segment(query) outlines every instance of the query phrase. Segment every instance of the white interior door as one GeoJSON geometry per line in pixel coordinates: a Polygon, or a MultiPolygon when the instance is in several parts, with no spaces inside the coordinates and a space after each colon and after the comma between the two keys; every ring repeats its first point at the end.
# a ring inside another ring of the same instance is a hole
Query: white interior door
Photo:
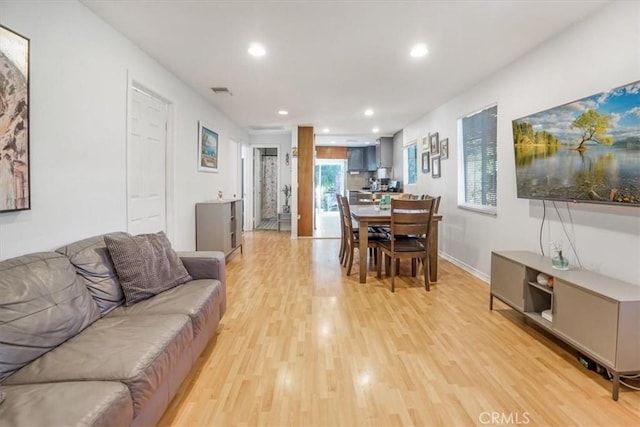
{"type": "Polygon", "coordinates": [[[131,100],[130,134],[128,140],[127,171],[128,223],[128,230],[131,234],[152,233],[162,230],[166,231],[166,167],[168,106],[166,102],[132,85],[130,90],[131,100]]]}

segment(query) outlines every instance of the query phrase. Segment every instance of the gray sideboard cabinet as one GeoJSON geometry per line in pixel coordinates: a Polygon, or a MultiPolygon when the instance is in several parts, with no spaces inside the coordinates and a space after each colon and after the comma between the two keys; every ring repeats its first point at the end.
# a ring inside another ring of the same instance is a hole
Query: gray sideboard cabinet
{"type": "Polygon", "coordinates": [[[196,251],[222,251],[227,257],[239,248],[242,253],[242,199],[234,199],[232,200],[219,200],[210,202],[196,203],[196,251]]]}
{"type": "Polygon", "coordinates": [[[577,269],[571,269],[566,271],[556,270],[551,267],[551,259],[531,252],[523,251],[492,252],[491,271],[490,309],[493,310],[493,297],[499,299],[545,330],[551,333],[609,370],[613,375],[612,398],[618,401],[620,375],[640,373],[640,286],[622,281],[593,272],[577,269]],[[539,272],[553,277],[553,286],[541,285],[536,280],[539,272]],[[541,314],[550,310],[551,320],[541,314]]]}

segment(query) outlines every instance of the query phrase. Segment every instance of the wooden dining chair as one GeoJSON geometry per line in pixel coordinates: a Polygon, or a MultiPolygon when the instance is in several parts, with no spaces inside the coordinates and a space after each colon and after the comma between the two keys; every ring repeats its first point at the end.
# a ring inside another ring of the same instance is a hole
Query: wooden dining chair
{"type": "Polygon", "coordinates": [[[376,199],[374,194],[372,193],[356,193],[353,204],[371,204],[375,203],[376,199]]]}
{"type": "Polygon", "coordinates": [[[338,209],[340,223],[341,237],[340,246],[338,254],[339,259],[341,264],[344,264],[344,259],[346,254],[345,235],[344,219],[342,213],[342,205],[344,196],[340,194],[336,194],[336,198],[338,209]]]}
{"type": "Polygon", "coordinates": [[[386,256],[390,258],[390,262],[386,263],[386,275],[391,269],[391,291],[395,292],[395,276],[397,275],[396,260],[407,259],[412,259],[412,274],[415,274],[415,258],[422,261],[425,290],[430,291],[429,272],[429,239],[434,211],[434,199],[416,200],[403,200],[393,199],[391,203],[391,216],[390,233],[388,239],[376,241],[378,255],[376,265],[377,277],[381,279],[381,268],[386,256]]]}
{"type": "Polygon", "coordinates": [[[438,214],[439,210],[440,203],[441,199],[441,196],[433,196],[425,193],[424,198],[429,199],[434,199],[434,204],[435,202],[434,209],[434,214],[438,214]]]}
{"type": "MultiPolygon", "coordinates": [[[[345,247],[344,261],[342,263],[346,268],[346,274],[350,276],[354,258],[355,251],[359,246],[359,234],[354,228],[353,221],[351,215],[349,202],[347,198],[343,196],[338,196],[342,198],[340,205],[341,205],[341,213],[343,224],[343,228],[345,247]]],[[[377,265],[377,259],[376,242],[381,239],[385,238],[386,236],[380,233],[369,231],[368,234],[368,247],[371,251],[375,261],[377,265]]],[[[366,254],[359,254],[359,256],[366,256],[366,254]]]]}

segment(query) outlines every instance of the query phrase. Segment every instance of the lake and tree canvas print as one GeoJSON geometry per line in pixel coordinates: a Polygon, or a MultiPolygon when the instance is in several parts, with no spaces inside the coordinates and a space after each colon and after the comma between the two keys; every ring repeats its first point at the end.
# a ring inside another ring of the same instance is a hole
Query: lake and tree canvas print
{"type": "Polygon", "coordinates": [[[640,81],[512,121],[515,153],[518,197],[523,198],[622,204],[640,206],[640,81]]]}
{"type": "Polygon", "coordinates": [[[29,156],[29,40],[5,27],[0,25],[0,212],[6,212],[30,209],[29,156]]]}

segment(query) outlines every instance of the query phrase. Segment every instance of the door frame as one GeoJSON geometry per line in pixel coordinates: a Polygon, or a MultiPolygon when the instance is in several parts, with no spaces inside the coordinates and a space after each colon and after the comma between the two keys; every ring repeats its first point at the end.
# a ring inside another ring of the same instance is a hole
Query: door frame
{"type": "MultiPolygon", "coordinates": [[[[246,189],[248,194],[255,194],[256,177],[255,174],[255,161],[254,150],[260,148],[275,148],[277,151],[277,185],[278,191],[277,195],[278,211],[282,203],[282,194],[280,190],[281,176],[281,164],[282,148],[280,144],[248,144],[246,152],[247,156],[245,160],[245,165],[251,165],[251,168],[247,167],[245,172],[247,177],[246,184],[246,189]]],[[[255,197],[246,198],[247,205],[244,213],[249,217],[244,222],[251,228],[247,231],[254,230],[256,227],[255,220],[256,216],[255,212],[258,207],[255,206],[255,197]],[[248,206],[250,202],[252,206],[248,206]]]]}
{"type": "Polygon", "coordinates": [[[125,217],[126,227],[128,230],[129,218],[129,152],[131,145],[132,117],[132,92],[134,88],[162,101],[166,104],[167,112],[167,116],[165,150],[165,223],[167,236],[170,240],[174,240],[175,236],[175,130],[175,106],[172,100],[149,87],[133,76],[129,70],[127,71],[126,122],[125,167],[125,202],[126,208],[125,217]]]}

